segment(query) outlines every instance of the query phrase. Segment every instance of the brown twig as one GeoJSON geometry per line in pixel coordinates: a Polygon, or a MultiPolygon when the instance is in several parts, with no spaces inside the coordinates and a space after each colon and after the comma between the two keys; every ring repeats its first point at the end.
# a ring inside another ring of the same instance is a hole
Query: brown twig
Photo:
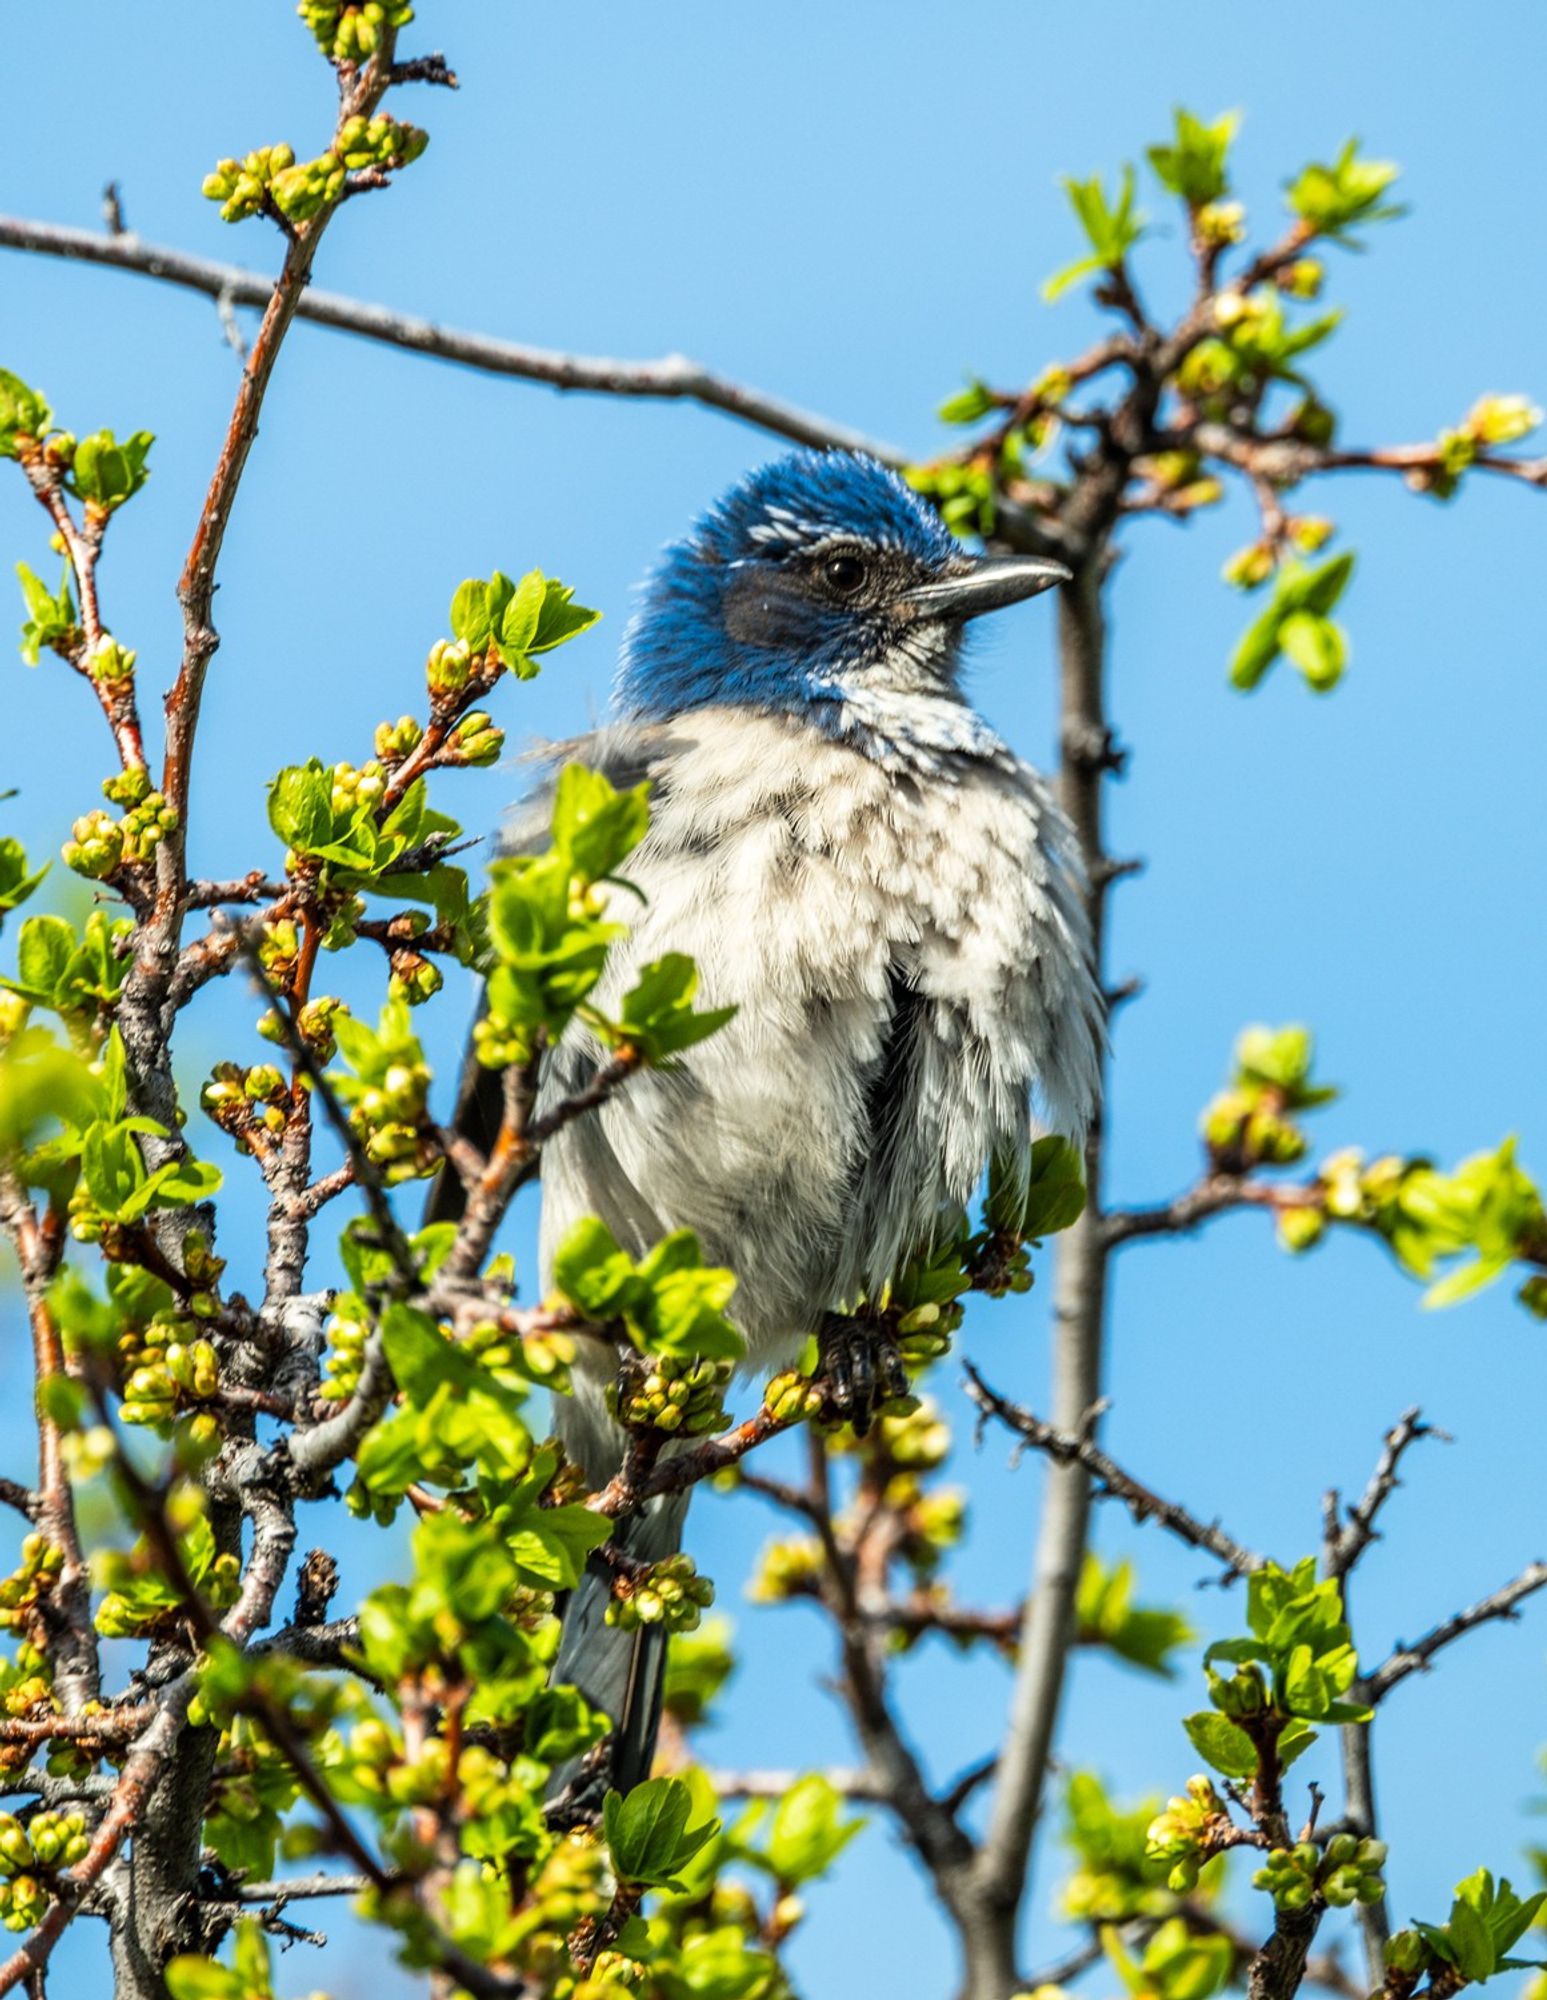
{"type": "Polygon", "coordinates": [[[1080,1465],[1095,1480],[1097,1495],[1119,1499],[1139,1523],[1153,1519],[1189,1545],[1216,1557],[1231,1575],[1248,1574],[1262,1567],[1266,1559],[1228,1535],[1217,1523],[1204,1522],[1174,1502],[1162,1498],[1125,1471],[1088,1438],[1063,1432],[991,1389],[968,1363],[968,1394],[980,1410],[999,1419],[1023,1441],[1062,1465],[1080,1465]]]}
{"type": "Polygon", "coordinates": [[[1324,1562],[1325,1574],[1340,1579],[1346,1576],[1373,1541],[1379,1538],[1376,1522],[1380,1510],[1399,1486],[1398,1469],[1404,1453],[1416,1442],[1430,1435],[1448,1443],[1448,1435],[1423,1422],[1416,1406],[1406,1409],[1384,1437],[1381,1453],[1361,1498],[1349,1509],[1346,1522],[1338,1526],[1339,1495],[1331,1491],[1326,1497],[1328,1532],[1324,1562]]]}
{"type": "Polygon", "coordinates": [[[1512,1580],[1466,1608],[1451,1615],[1410,1645],[1398,1645],[1383,1663],[1360,1682],[1360,1692],[1353,1697],[1375,1705],[1411,1674],[1428,1668],[1435,1655],[1478,1626],[1494,1620],[1515,1620],[1519,1615],[1517,1607],[1522,1600],[1547,1585],[1547,1562],[1534,1561],[1512,1580]]]}
{"type": "MultiPolygon", "coordinates": [[[[645,361],[578,355],[449,328],[381,305],[310,289],[293,303],[288,315],[453,364],[568,391],[637,398],[692,401],[801,444],[865,452],[895,466],[907,463],[908,453],[892,445],[733,381],[679,354],[645,361]]],[[[247,270],[145,242],[133,234],[110,235],[16,217],[0,216],[0,247],[80,261],[147,276],[238,305],[268,307],[274,292],[273,282],[247,270]]]]}

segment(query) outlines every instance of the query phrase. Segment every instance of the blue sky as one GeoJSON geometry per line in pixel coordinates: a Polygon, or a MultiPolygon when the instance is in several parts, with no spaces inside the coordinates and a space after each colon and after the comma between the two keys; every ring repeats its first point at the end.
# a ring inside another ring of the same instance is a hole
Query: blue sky
{"type": "MultiPolygon", "coordinates": [[[[461,93],[405,93],[395,108],[430,127],[432,147],[390,195],[352,204],[327,238],[318,282],[495,334],[600,353],[691,352],[728,373],[926,452],[940,437],[931,412],[969,370],[1013,384],[1090,337],[1087,302],[1040,303],[1039,280],[1078,251],[1055,175],[1108,169],[1164,134],[1173,104],[1244,110],[1240,191],[1269,228],[1284,175],[1355,133],[1401,165],[1412,216],[1333,264],[1332,296],[1349,311],[1322,375],[1352,440],[1429,437],[1483,390],[1547,392],[1547,216],[1538,130],[1547,15],[1526,0],[1454,7],[1173,10],[1116,0],[1075,13],[1032,2],[626,10],[426,6],[407,43],[447,49],[461,93]]],[[[1113,970],[1147,981],[1115,1035],[1112,1172],[1118,1199],[1164,1196],[1196,1170],[1195,1118],[1246,1021],[1305,1019],[1344,1098],[1318,1118],[1319,1141],[1459,1155],[1518,1131],[1524,1160],[1547,1173],[1542,920],[1542,495],[1478,481],[1447,509],[1368,477],[1327,482],[1315,495],[1363,556],[1345,608],[1355,650],[1346,685],[1322,702],[1282,671],[1251,700],[1227,689],[1223,662],[1246,613],[1216,573],[1250,528],[1239,505],[1189,527],[1137,525],[1114,585],[1113,711],[1133,761],[1113,800],[1113,846],[1148,865],[1115,899],[1113,970]]],[[[632,584],[662,541],[771,444],[717,415],[500,384],[300,327],[285,355],[228,544],[195,805],[200,870],[236,873],[269,856],[262,788],[282,762],[364,755],[372,723],[418,705],[423,655],[460,577],[541,564],[608,617],[503,708],[514,736],[574,731],[601,707],[632,584]]],[[[1457,1439],[1421,1450],[1358,1583],[1356,1613],[1369,1654],[1416,1633],[1542,1553],[1544,1337],[1500,1291],[1439,1315],[1367,1244],[1336,1244],[1289,1266],[1250,1216],[1188,1243],[1128,1251],[1116,1278],[1110,1446],[1146,1477],[1285,1558],[1313,1545],[1323,1487],[1361,1483],[1385,1425],[1414,1401],[1457,1439]]],[[[271,269],[277,247],[260,223],[225,229],[197,186],[216,157],[282,138],[314,151],[328,130],[331,83],[286,5],[107,7],[13,7],[40,82],[10,91],[0,138],[0,209],[92,225],[103,181],[119,179],[130,224],[148,237],[271,269]]],[[[0,361],[46,389],[69,426],[154,429],[153,483],[114,528],[102,577],[110,620],[159,688],[176,659],[175,579],[229,406],[236,364],[207,303],[142,282],[9,256],[0,261],[0,361]]],[[[1480,1863],[1515,1867],[1545,1738],[1540,1606],[1517,1628],[1491,1628],[1392,1699],[1377,1750],[1397,1915],[1435,1913],[1451,1882],[1480,1863]]],[[[698,1506],[691,1537],[744,1630],[748,1659],[713,1753],[726,1762],[816,1763],[850,1751],[818,1683],[830,1649],[813,1615],[739,1607],[738,1585],[767,1526],[750,1502],[698,1506]]],[[[889,1830],[877,1824],[812,1903],[792,1958],[802,1993],[951,1990],[950,1944],[889,1830]]],[[[3,825],[47,853],[107,769],[83,689],[61,670],[11,662],[0,783],[22,787],[3,825]]],[[[1195,1764],[1176,1719],[1196,1688],[1160,1688],[1095,1659],[1078,1670],[1059,1751],[1130,1791],[1174,1789],[1195,1764]]],[[[1028,1565],[1040,1475],[962,1428],[958,1456],[976,1511],[961,1593],[1008,1600],[1028,1565]]],[[[943,1778],[990,1746],[1006,1692],[1002,1668],[925,1648],[904,1672],[905,1708],[943,1778]]],[[[1043,603],[998,618],[978,653],[981,705],[1027,754],[1045,761],[1052,734],[1051,620],[1043,603]]],[[[1046,1385],[1045,1303],[1033,1297],[973,1313],[965,1345],[993,1380],[1035,1402],[1046,1385]]],[[[1149,1594],[1183,1597],[1201,1630],[1225,1630],[1239,1602],[1195,1589],[1200,1562],[1102,1511],[1101,1549],[1137,1555],[1149,1594]]],[[[395,1993],[378,1948],[342,1926],[327,1954],[284,1963],[285,1990],[395,1993]]],[[[233,992],[189,1019],[187,1076],[246,1046],[247,997],[233,992]]],[[[40,519],[15,478],[0,483],[0,554],[43,564],[40,519]]],[[[1138,265],[1157,301],[1177,298],[1180,231],[1149,189],[1162,229],[1138,265]]],[[[492,824],[518,779],[476,773],[449,800],[477,827],[492,824]]],[[[23,1461],[22,1331],[13,1296],[5,1465],[23,1461]]],[[[1041,1853],[1027,1963],[1045,1956],[1055,1856],[1041,1853]]],[[[95,1942],[60,1953],[76,1992],[106,1993],[95,1942]]],[[[361,1585],[391,1569],[391,1542],[357,1535],[350,1570],[361,1585]]],[[[462,1007],[440,1008],[449,1062],[462,1007]]],[[[530,1269],[531,1215],[514,1239],[530,1269]]]]}

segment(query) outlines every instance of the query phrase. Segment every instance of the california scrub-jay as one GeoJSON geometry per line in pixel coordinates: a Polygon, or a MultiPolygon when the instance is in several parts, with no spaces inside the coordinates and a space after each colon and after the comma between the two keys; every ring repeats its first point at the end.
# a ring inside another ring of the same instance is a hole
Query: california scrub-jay
{"type": "MultiPolygon", "coordinates": [[[[1079,1138],[1095,1106],[1101,1009],[1080,902],[1076,838],[1045,784],[968,704],[959,683],[965,624],[1067,578],[1056,562],[970,555],[899,477],[864,456],[797,451],[735,485],[655,567],[624,641],[611,721],[558,751],[625,784],[651,780],[650,830],[626,866],[642,897],[594,999],[607,1012],[648,960],[682,951],[698,962],[702,1004],[738,1008],[728,1025],[663,1069],[640,1072],[596,1111],[561,1128],[542,1156],[542,1265],[580,1217],[596,1214],[634,1256],[677,1227],[696,1231],[707,1262],[728,1265],[739,1279],[732,1307],[753,1370],[785,1368],[817,1332],[839,1410],[866,1420],[870,1404],[905,1387],[895,1350],[871,1351],[839,1310],[875,1294],[974,1191],[992,1153],[1028,1147],[1033,1108],[1051,1129],[1079,1138]]],[[[570,1599],[556,1672],[614,1718],[613,1782],[647,1776],[658,1716],[664,1634],[603,1626],[609,1577],[598,1569],[570,1599]]],[[[572,1397],[557,1399],[557,1431],[595,1487],[617,1472],[627,1440],[603,1402],[617,1356],[599,1342],[584,1342],[572,1397]]],[[[583,1086],[604,1053],[578,1021],[546,1059],[539,1110],[583,1086]]],[[[656,1561],[678,1546],[686,1499],[675,1498],[620,1529],[630,1555],[656,1561]]],[[[512,818],[506,851],[542,844],[549,803],[541,792],[512,818]]]]}

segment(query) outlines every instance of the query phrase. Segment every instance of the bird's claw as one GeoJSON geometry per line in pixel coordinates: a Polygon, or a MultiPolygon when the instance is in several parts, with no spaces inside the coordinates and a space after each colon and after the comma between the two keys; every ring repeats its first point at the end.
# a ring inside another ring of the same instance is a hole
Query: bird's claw
{"type": "Polygon", "coordinates": [[[910,1395],[910,1387],[897,1342],[890,1332],[875,1320],[830,1313],[818,1333],[819,1361],[817,1384],[823,1395],[824,1415],[851,1424],[857,1436],[866,1436],[878,1412],[894,1399],[910,1395]]]}

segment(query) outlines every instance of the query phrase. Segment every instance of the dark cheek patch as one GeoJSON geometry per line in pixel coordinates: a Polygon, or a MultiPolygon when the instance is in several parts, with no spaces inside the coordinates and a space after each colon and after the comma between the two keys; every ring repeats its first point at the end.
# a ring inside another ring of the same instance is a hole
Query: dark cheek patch
{"type": "Polygon", "coordinates": [[[732,639],[744,645],[769,648],[815,643],[824,631],[821,609],[793,576],[773,566],[758,564],[731,571],[724,587],[722,607],[725,630],[732,639]]]}

